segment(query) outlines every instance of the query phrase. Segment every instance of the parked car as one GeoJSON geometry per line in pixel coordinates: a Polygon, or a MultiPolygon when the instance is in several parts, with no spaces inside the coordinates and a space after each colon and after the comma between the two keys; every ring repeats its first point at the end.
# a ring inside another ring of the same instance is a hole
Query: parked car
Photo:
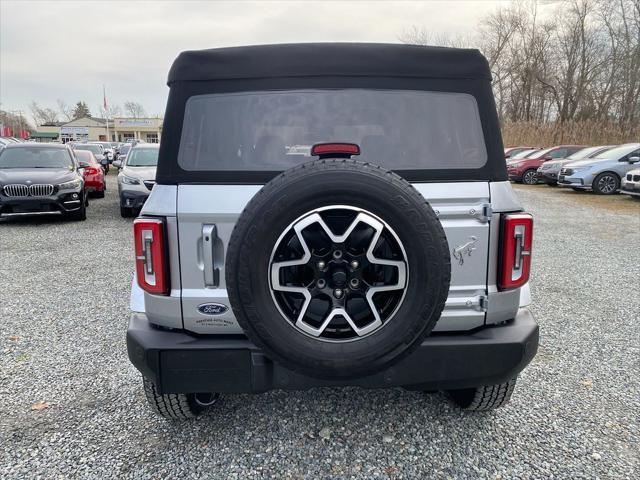
{"type": "Polygon", "coordinates": [[[121,165],[125,162],[127,154],[131,148],[131,144],[122,144],[122,145],[118,147],[118,154],[116,158],[116,159],[120,161],[120,165],[121,165]]]}
{"type": "Polygon", "coordinates": [[[538,168],[537,173],[538,179],[551,186],[557,186],[558,176],[562,167],[567,164],[575,161],[593,158],[613,148],[614,148],[613,144],[608,146],[600,146],[588,147],[578,151],[564,159],[553,161],[549,161],[544,163],[538,168]]]}
{"type": "Polygon", "coordinates": [[[121,216],[126,218],[136,216],[144,204],[155,183],[156,172],[159,148],[158,144],[140,144],[129,151],[124,164],[120,164],[120,160],[114,162],[114,166],[120,168],[118,175],[118,187],[120,202],[120,210],[121,216]]]}
{"type": "Polygon", "coordinates": [[[76,143],[72,146],[74,150],[85,150],[89,151],[93,153],[96,159],[101,165],[105,173],[108,173],[109,169],[109,163],[107,158],[104,153],[102,145],[94,143],[76,143]]]}
{"type": "Polygon", "coordinates": [[[628,172],[622,180],[621,184],[621,188],[620,192],[624,194],[640,197],[640,168],[638,168],[628,172]]]}
{"type": "Polygon", "coordinates": [[[560,145],[539,151],[517,162],[512,162],[507,164],[507,169],[510,181],[521,182],[530,185],[538,183],[537,170],[544,162],[555,159],[564,158],[586,147],[585,146],[573,145],[560,145]]]}
{"type": "Polygon", "coordinates": [[[504,149],[505,156],[506,160],[521,152],[534,149],[534,147],[526,147],[521,146],[517,147],[509,147],[504,149]]]}
{"type": "Polygon", "coordinates": [[[103,198],[105,195],[106,184],[104,170],[91,151],[85,150],[76,150],[74,153],[79,167],[82,171],[85,183],[85,191],[90,194],[98,198],[103,198]]]}
{"type": "Polygon", "coordinates": [[[61,215],[77,220],[85,220],[88,202],[84,189],[84,179],[74,159],[72,151],[64,145],[28,143],[15,143],[6,147],[0,151],[0,218],[34,215],[61,215]]]}
{"type": "Polygon", "coordinates": [[[640,143],[631,143],[618,146],[601,154],[595,158],[569,163],[562,167],[558,180],[558,186],[570,187],[576,190],[591,190],[598,194],[608,195],[617,193],[621,184],[621,180],[628,172],[637,168],[637,164],[640,160],[640,143]]]}
{"type": "MultiPolygon", "coordinates": [[[[507,403],[519,373],[537,353],[538,327],[527,309],[532,240],[532,217],[523,212],[507,177],[488,64],[478,50],[399,45],[343,43],[275,45],[181,52],[167,79],[170,88],[155,186],[134,225],[136,278],[133,284],[127,342],[129,358],[142,374],[146,397],[152,409],[165,417],[183,419],[195,416],[216,401],[219,392],[249,393],[328,386],[405,387],[417,390],[445,390],[460,407],[469,410],[489,410],[507,403]]],[[[138,147],[129,152],[128,165],[138,147]]]]}

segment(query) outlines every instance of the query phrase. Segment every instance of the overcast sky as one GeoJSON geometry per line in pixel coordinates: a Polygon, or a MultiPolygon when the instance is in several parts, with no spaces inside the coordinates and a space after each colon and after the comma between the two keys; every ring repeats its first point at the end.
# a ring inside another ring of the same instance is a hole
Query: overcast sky
{"type": "Polygon", "coordinates": [[[105,84],[108,103],[121,105],[128,100],[141,102],[148,114],[162,114],[167,97],[166,76],[172,61],[182,50],[253,44],[323,41],[398,42],[400,34],[413,26],[424,27],[437,33],[448,32],[463,35],[474,32],[480,19],[505,1],[489,0],[392,2],[388,1],[317,2],[293,1],[178,2],[166,1],[22,1],[0,0],[0,109],[21,110],[31,119],[28,106],[33,99],[43,106],[56,107],[56,99],[61,98],[71,105],[80,100],[86,101],[95,116],[102,101],[102,86],[105,84]]]}

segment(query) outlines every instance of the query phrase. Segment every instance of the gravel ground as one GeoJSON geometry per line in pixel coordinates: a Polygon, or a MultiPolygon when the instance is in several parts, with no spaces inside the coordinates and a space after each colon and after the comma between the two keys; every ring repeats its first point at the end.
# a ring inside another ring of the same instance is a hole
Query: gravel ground
{"type": "Polygon", "coordinates": [[[144,403],[139,375],[127,360],[125,348],[129,283],[132,275],[131,222],[118,217],[114,177],[110,174],[110,190],[105,199],[91,201],[87,222],[25,221],[0,225],[0,478],[106,478],[110,477],[253,478],[638,478],[640,375],[638,368],[640,328],[640,202],[626,197],[604,198],[541,186],[517,190],[527,209],[536,216],[532,309],[541,326],[542,338],[538,356],[522,375],[510,405],[495,412],[469,415],[459,412],[440,395],[428,395],[400,390],[318,389],[306,392],[274,392],[257,396],[229,395],[206,416],[190,423],[172,424],[154,416],[144,403]],[[46,402],[49,408],[32,410],[36,402],[46,402]]]}

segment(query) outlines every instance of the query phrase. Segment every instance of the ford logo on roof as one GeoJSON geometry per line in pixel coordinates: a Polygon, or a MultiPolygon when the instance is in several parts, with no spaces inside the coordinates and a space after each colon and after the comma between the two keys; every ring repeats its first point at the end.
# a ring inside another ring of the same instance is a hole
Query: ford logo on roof
{"type": "Polygon", "coordinates": [[[204,315],[212,315],[212,316],[225,314],[229,309],[226,305],[217,303],[207,303],[205,304],[200,304],[197,308],[200,313],[204,315]]]}

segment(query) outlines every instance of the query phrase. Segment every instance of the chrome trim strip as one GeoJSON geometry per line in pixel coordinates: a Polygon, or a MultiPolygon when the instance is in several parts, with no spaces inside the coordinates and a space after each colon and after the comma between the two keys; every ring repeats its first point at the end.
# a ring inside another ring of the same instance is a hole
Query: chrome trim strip
{"type": "Polygon", "coordinates": [[[60,215],[63,213],[59,211],[49,211],[47,212],[34,212],[6,213],[0,214],[0,218],[3,217],[23,216],[42,215],[60,215]]]}

